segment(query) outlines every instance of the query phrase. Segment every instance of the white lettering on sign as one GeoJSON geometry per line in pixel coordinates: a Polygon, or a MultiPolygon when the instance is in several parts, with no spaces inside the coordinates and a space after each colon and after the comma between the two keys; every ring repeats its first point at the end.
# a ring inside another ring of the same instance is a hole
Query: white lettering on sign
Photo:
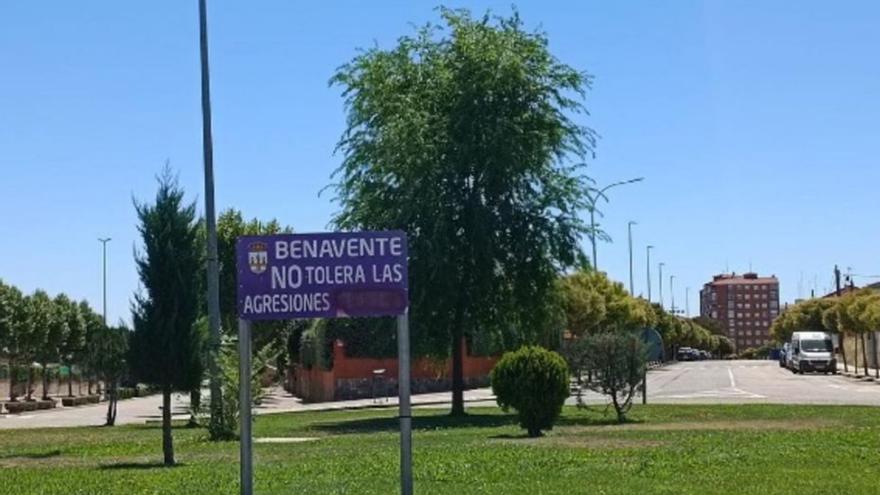
{"type": "Polygon", "coordinates": [[[318,292],[319,293],[297,294],[267,294],[251,295],[245,296],[243,303],[243,311],[244,315],[258,315],[266,313],[305,312],[318,312],[330,309],[330,299],[328,293],[318,292]]]}
{"type": "Polygon", "coordinates": [[[271,268],[271,289],[284,289],[289,288],[294,289],[299,288],[302,284],[302,269],[297,265],[290,265],[285,267],[273,266],[271,268]]]}
{"type": "Polygon", "coordinates": [[[296,239],[288,241],[280,240],[275,242],[275,260],[321,258],[355,258],[392,255],[399,256],[403,254],[403,243],[401,238],[397,237],[389,238],[378,237],[374,238],[322,239],[296,239]]]}

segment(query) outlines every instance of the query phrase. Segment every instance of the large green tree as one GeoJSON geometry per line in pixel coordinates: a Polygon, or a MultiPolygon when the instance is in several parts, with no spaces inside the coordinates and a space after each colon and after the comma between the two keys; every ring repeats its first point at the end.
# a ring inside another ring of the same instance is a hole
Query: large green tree
{"type": "Polygon", "coordinates": [[[656,318],[651,307],[645,300],[633,297],[624,289],[623,284],[613,281],[603,272],[586,269],[559,278],[564,311],[566,316],[566,328],[573,337],[620,330],[635,331],[654,324],[656,318]]]}
{"type": "Polygon", "coordinates": [[[136,204],[142,247],[135,260],[143,291],[135,295],[133,307],[134,331],[131,342],[130,362],[136,378],[159,387],[163,395],[163,451],[165,465],[175,464],[171,423],[171,395],[173,391],[191,391],[201,380],[203,370],[199,334],[194,325],[199,312],[199,277],[202,270],[194,203],[185,204],[183,191],[167,169],[159,179],[159,185],[154,204],[136,204]]]}
{"type": "Polygon", "coordinates": [[[26,346],[30,332],[31,321],[28,317],[27,298],[13,285],[0,286],[0,297],[3,301],[0,305],[0,309],[3,313],[0,317],[0,336],[3,340],[1,344],[7,357],[10,373],[9,401],[17,401],[16,391],[19,375],[20,366],[26,362],[27,356],[26,346]]]}
{"type": "Polygon", "coordinates": [[[453,414],[463,414],[463,357],[460,345],[465,337],[510,348],[539,339],[558,318],[552,301],[559,270],[579,264],[581,253],[577,240],[587,229],[581,219],[588,183],[577,166],[592,153],[594,133],[574,120],[574,114],[585,112],[582,101],[591,77],[560,62],[550,53],[545,33],[526,31],[517,14],[509,18],[473,17],[467,12],[441,9],[442,24],[428,26],[401,38],[393,49],[368,49],[340,68],[330,82],[343,90],[347,112],[347,128],[337,147],[345,157],[335,176],[337,197],[342,207],[334,222],[341,229],[403,229],[409,237],[410,295],[414,351],[452,356],[453,414]]]}
{"type": "Polygon", "coordinates": [[[50,363],[59,363],[61,356],[61,349],[69,333],[68,318],[67,314],[69,309],[69,298],[63,294],[59,294],[49,303],[49,319],[44,341],[36,354],[38,362],[42,365],[42,400],[49,400],[50,363]]]}
{"type": "Polygon", "coordinates": [[[78,361],[82,369],[82,375],[87,379],[88,385],[87,393],[91,396],[93,384],[97,377],[96,362],[101,358],[94,353],[98,347],[95,341],[99,340],[105,326],[102,316],[92,309],[87,301],[83,300],[78,305],[79,310],[84,320],[84,339],[82,352],[78,355],[78,361]]]}
{"type": "Polygon", "coordinates": [[[87,328],[86,320],[78,303],[74,301],[67,300],[67,310],[65,314],[67,322],[67,334],[65,339],[59,349],[60,358],[60,362],[66,365],[68,370],[68,396],[73,397],[73,391],[72,387],[73,379],[73,365],[83,356],[83,350],[87,328]]]}
{"type": "Polygon", "coordinates": [[[53,307],[52,300],[44,290],[37,290],[31,295],[26,297],[24,302],[26,325],[22,327],[23,333],[20,340],[22,353],[27,367],[27,376],[26,399],[32,400],[34,369],[34,361],[38,359],[46,343],[53,317],[53,307]]]}

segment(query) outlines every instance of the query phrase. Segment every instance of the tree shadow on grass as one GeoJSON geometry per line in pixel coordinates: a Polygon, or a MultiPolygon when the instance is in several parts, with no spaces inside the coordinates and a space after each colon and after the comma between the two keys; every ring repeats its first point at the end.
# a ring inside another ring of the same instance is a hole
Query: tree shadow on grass
{"type": "Polygon", "coordinates": [[[606,426],[614,426],[624,424],[635,424],[642,423],[642,420],[635,418],[627,418],[625,422],[619,423],[614,413],[606,415],[598,416],[574,415],[569,415],[561,417],[555,422],[556,426],[606,426]]]}
{"type": "Polygon", "coordinates": [[[156,461],[152,462],[124,462],[100,465],[98,469],[105,470],[139,470],[162,469],[171,469],[185,466],[183,463],[178,463],[169,466],[164,464],[163,462],[156,461]]]}
{"type": "MultiPolygon", "coordinates": [[[[516,424],[516,418],[512,415],[486,414],[469,414],[459,417],[455,417],[448,415],[414,416],[412,423],[413,430],[434,430],[456,428],[491,428],[514,425],[516,424]]],[[[380,417],[327,423],[318,423],[311,426],[316,430],[338,434],[347,433],[366,433],[398,431],[400,423],[398,417],[380,417]]]]}
{"type": "Polygon", "coordinates": [[[44,459],[60,456],[62,451],[56,449],[51,451],[39,452],[20,454],[7,454],[0,456],[0,459],[29,459],[33,460],[44,459]]]}

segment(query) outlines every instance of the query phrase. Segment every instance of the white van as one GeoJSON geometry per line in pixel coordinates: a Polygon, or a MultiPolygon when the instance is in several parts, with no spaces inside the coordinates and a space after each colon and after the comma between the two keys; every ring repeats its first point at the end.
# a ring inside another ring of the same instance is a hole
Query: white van
{"type": "Polygon", "coordinates": [[[831,334],[822,332],[793,332],[791,340],[789,361],[791,370],[796,373],[803,373],[809,371],[819,371],[827,373],[837,373],[837,367],[831,334]]]}

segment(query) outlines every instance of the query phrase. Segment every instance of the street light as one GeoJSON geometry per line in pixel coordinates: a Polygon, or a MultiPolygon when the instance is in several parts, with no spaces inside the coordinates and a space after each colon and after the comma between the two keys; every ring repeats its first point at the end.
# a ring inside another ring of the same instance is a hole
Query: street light
{"type": "Polygon", "coordinates": [[[108,237],[109,238],[98,238],[98,241],[102,243],[103,257],[103,320],[105,327],[107,324],[107,243],[112,239],[108,237]]]}
{"type": "Polygon", "coordinates": [[[652,245],[648,245],[646,248],[647,260],[646,264],[647,278],[647,292],[648,302],[650,303],[652,298],[651,289],[651,283],[650,264],[651,264],[650,260],[650,256],[651,250],[655,247],[652,245]]]}
{"type": "Polygon", "coordinates": [[[686,287],[686,304],[685,313],[687,317],[690,317],[689,304],[689,293],[690,287],[686,287]]]}
{"type": "Polygon", "coordinates": [[[665,263],[660,261],[659,266],[658,282],[659,292],[659,300],[661,308],[663,308],[663,268],[665,265],[665,263]]]}
{"type": "Polygon", "coordinates": [[[594,195],[589,191],[585,194],[589,203],[590,213],[590,236],[592,247],[592,262],[594,269],[598,270],[597,255],[596,230],[595,218],[596,206],[597,202],[600,198],[604,198],[607,203],[608,199],[604,193],[614,187],[639,182],[644,180],[643,176],[629,180],[616,182],[594,191],[594,195]]]}
{"type": "Polygon", "coordinates": [[[670,288],[671,308],[671,312],[673,315],[676,313],[674,297],[674,283],[675,275],[670,275],[670,288]]]}
{"type": "Polygon", "coordinates": [[[629,256],[629,272],[630,294],[634,296],[633,262],[632,239],[632,231],[631,227],[638,224],[634,221],[628,221],[628,234],[629,256]]]}

